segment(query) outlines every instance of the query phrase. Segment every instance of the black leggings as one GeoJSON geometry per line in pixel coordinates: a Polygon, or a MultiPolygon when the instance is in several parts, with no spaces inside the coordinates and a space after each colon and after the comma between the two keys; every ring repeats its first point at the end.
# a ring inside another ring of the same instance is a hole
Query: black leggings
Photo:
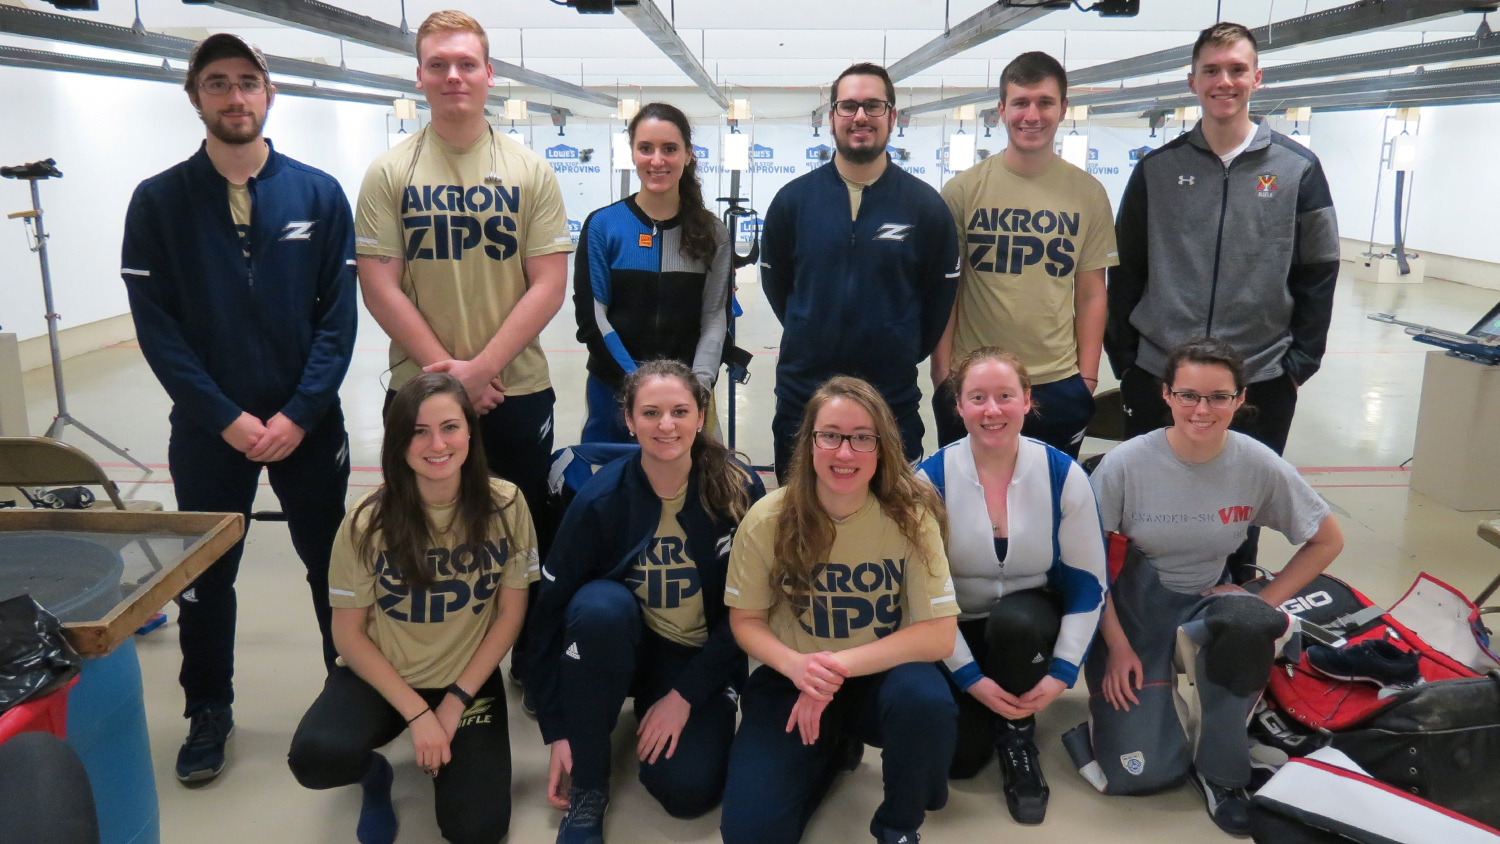
{"type": "MultiPolygon", "coordinates": [[[[487,679],[464,714],[450,744],[451,760],[434,779],[437,824],[445,839],[456,844],[494,844],[507,834],[511,812],[511,762],[505,694],[501,671],[497,670],[487,679]]],[[[299,783],[308,788],[325,789],[358,783],[366,771],[374,749],[389,743],[408,729],[402,716],[377,691],[348,668],[340,666],[329,675],[322,692],[304,716],[295,733],[287,761],[299,783]]],[[[445,695],[445,689],[416,689],[423,699],[435,709],[445,695]]]]}
{"type": "MultiPolygon", "coordinates": [[[[1047,675],[1062,618],[1060,598],[1051,589],[1037,588],[1007,594],[991,606],[987,618],[959,621],[959,629],[985,676],[993,680],[1009,694],[1018,695],[1028,692],[1047,675]]],[[[973,777],[987,764],[994,751],[1001,717],[967,693],[954,687],[958,709],[958,739],[949,775],[958,779],[973,777]]]]}

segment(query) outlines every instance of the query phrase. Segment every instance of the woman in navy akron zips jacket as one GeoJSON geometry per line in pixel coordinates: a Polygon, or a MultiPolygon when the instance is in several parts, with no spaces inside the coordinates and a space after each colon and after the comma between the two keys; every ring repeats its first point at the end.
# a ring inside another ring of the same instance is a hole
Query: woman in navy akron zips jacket
{"type": "Polygon", "coordinates": [[[528,690],[534,692],[542,735],[552,745],[548,795],[553,804],[569,811],[559,830],[558,842],[602,841],[602,818],[609,794],[610,736],[625,697],[633,695],[639,726],[640,780],[672,816],[693,817],[714,808],[721,799],[735,724],[737,692],[747,672],[747,661],[730,632],[723,594],[732,537],[747,508],[765,494],[761,481],[712,438],[701,434],[709,392],[682,362],[661,360],[643,363],[623,384],[627,420],[641,450],[603,466],[584,486],[568,508],[544,566],[537,604],[532,613],[528,690]],[[571,790],[562,788],[566,773],[572,773],[571,790]]]}

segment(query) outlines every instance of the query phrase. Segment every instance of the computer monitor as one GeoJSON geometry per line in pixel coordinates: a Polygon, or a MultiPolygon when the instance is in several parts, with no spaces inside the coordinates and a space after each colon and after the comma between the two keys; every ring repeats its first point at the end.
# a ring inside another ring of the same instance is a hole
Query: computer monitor
{"type": "Polygon", "coordinates": [[[1500,342],[1500,302],[1497,302],[1467,333],[1471,335],[1492,342],[1500,342]]]}

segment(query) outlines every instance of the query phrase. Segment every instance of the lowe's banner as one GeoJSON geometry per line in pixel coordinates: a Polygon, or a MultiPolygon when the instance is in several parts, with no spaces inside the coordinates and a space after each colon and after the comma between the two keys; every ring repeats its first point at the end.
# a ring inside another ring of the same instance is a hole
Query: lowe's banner
{"type": "Polygon", "coordinates": [[[1102,183],[1105,188],[1113,208],[1117,210],[1127,184],[1136,162],[1143,156],[1175,137],[1177,129],[1157,129],[1155,138],[1149,129],[1090,126],[1088,130],[1088,149],[1087,171],[1102,183]]]}
{"type": "Polygon", "coordinates": [[[589,213],[614,201],[618,192],[618,173],[611,168],[611,124],[569,125],[563,137],[545,127],[537,126],[532,134],[532,147],[555,172],[563,198],[570,233],[577,239],[583,221],[589,213]]]}

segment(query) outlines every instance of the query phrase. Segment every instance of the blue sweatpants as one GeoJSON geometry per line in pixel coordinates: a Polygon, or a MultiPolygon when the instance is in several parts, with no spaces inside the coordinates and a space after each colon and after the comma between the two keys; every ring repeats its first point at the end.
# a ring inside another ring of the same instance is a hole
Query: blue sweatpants
{"type": "MultiPolygon", "coordinates": [[[[565,641],[570,644],[561,659],[560,683],[564,706],[564,732],[572,749],[574,786],[581,788],[608,788],[611,765],[611,736],[626,696],[633,697],[636,719],[643,719],[650,706],[666,695],[700,649],[679,645],[648,630],[635,595],[622,583],[599,579],[581,587],[567,606],[565,641]]],[[[723,795],[735,725],[736,706],[733,689],[726,687],[692,709],[670,759],[663,751],[654,764],[640,763],[639,780],[673,817],[696,817],[716,807],[723,795]]]]}
{"type": "Polygon", "coordinates": [[[626,425],[620,395],[593,374],[588,374],[585,386],[586,416],[579,443],[594,443],[598,442],[630,444],[636,442],[626,425]]]}
{"type": "Polygon", "coordinates": [[[944,677],[933,663],[906,663],[882,673],[846,680],[823,714],[818,742],[804,746],[798,731],[784,729],[799,693],[790,680],[766,665],[752,673],[741,700],[742,719],[731,753],[720,831],[725,844],[796,844],[845,760],[841,750],[849,740],[882,748],[884,799],[873,816],[872,827],[915,832],[928,812],[938,810],[948,801],[947,772],[955,745],[957,709],[944,677]]]}

